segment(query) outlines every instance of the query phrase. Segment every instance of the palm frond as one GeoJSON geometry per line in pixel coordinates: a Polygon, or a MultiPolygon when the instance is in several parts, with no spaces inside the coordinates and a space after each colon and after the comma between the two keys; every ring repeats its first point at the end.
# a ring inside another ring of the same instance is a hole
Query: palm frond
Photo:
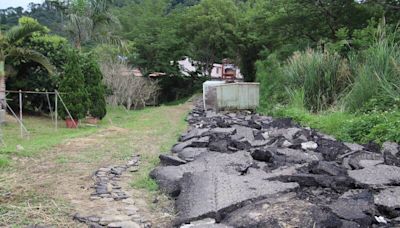
{"type": "Polygon", "coordinates": [[[52,75],[55,71],[55,67],[50,63],[49,59],[40,53],[34,50],[30,49],[16,47],[11,49],[10,50],[8,57],[21,58],[26,60],[35,62],[41,65],[52,75]]]}
{"type": "Polygon", "coordinates": [[[77,39],[84,42],[90,39],[92,31],[93,31],[93,22],[90,18],[86,16],[82,16],[75,14],[70,14],[69,16],[68,14],[69,20],[65,28],[66,30],[74,40],[77,39]]]}
{"type": "Polygon", "coordinates": [[[15,26],[10,29],[5,35],[6,38],[9,44],[10,43],[11,44],[16,42],[22,39],[31,35],[35,32],[41,32],[46,30],[47,29],[43,26],[37,23],[38,24],[34,23],[30,24],[27,24],[15,26]]]}

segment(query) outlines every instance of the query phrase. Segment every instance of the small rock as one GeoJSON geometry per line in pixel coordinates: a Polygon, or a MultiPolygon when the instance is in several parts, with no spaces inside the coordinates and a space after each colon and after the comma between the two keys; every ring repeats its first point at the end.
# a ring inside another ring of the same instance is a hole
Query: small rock
{"type": "Polygon", "coordinates": [[[387,224],[387,223],[386,219],[382,216],[374,216],[377,222],[380,223],[387,224]]]}
{"type": "Polygon", "coordinates": [[[282,143],[282,147],[288,148],[292,146],[293,146],[293,144],[287,140],[286,140],[282,143]]]}
{"type": "Polygon", "coordinates": [[[139,167],[137,166],[133,166],[129,168],[128,171],[134,173],[132,172],[136,172],[139,171],[139,167]]]}
{"type": "Polygon", "coordinates": [[[270,162],[271,158],[272,158],[272,154],[268,149],[264,148],[259,148],[261,149],[256,149],[251,152],[251,157],[252,155],[253,159],[258,160],[256,161],[270,162]]]}
{"type": "Polygon", "coordinates": [[[348,147],[351,151],[360,151],[364,150],[364,147],[358,144],[350,143],[344,143],[344,145],[348,147]]]}
{"type": "Polygon", "coordinates": [[[386,210],[389,210],[392,214],[396,216],[400,216],[400,211],[399,213],[400,205],[400,187],[391,187],[393,188],[389,188],[382,190],[378,195],[377,193],[374,197],[374,201],[376,205],[382,206],[386,208],[386,210]]]}
{"type": "Polygon", "coordinates": [[[236,132],[235,136],[240,139],[241,138],[243,138],[250,142],[253,141],[254,141],[254,136],[253,129],[251,128],[239,125],[234,125],[232,126],[235,130],[236,128],[236,132]]]}
{"type": "Polygon", "coordinates": [[[24,149],[25,148],[21,145],[17,145],[16,148],[17,151],[23,151],[24,149]]]}
{"type": "Polygon", "coordinates": [[[234,128],[215,128],[211,130],[210,133],[219,136],[217,137],[221,137],[223,138],[230,135],[234,134],[236,131],[236,129],[234,128]]]}
{"type": "Polygon", "coordinates": [[[306,153],[300,150],[296,150],[287,148],[283,148],[281,149],[277,149],[277,154],[285,156],[287,162],[302,163],[308,162],[317,161],[319,160],[317,156],[311,153],[306,153]]]}
{"type": "Polygon", "coordinates": [[[301,148],[304,150],[316,150],[318,148],[318,144],[312,141],[308,141],[310,142],[301,143],[301,148]]]}
{"type": "Polygon", "coordinates": [[[395,156],[399,153],[399,145],[396,143],[390,142],[386,142],[384,143],[383,143],[382,147],[382,151],[383,153],[388,152],[395,156]]]}
{"type": "Polygon", "coordinates": [[[313,174],[327,174],[333,176],[338,176],[342,175],[342,176],[346,175],[346,170],[343,168],[338,166],[336,163],[323,161],[317,161],[319,162],[315,162],[311,163],[310,168],[313,174]]]}
{"type": "Polygon", "coordinates": [[[107,225],[111,223],[117,222],[128,221],[130,220],[130,218],[129,216],[121,215],[111,215],[101,218],[99,224],[102,225],[107,225]]]}
{"type": "Polygon", "coordinates": [[[374,188],[379,188],[385,185],[394,184],[400,184],[400,167],[384,165],[378,165],[376,166],[368,167],[363,169],[357,170],[349,170],[348,175],[356,181],[361,184],[367,185],[374,188]]]}
{"type": "Polygon", "coordinates": [[[170,155],[161,154],[159,157],[161,164],[168,166],[178,166],[186,163],[186,161],[174,156],[170,155]]]}
{"type": "Polygon", "coordinates": [[[400,168],[400,157],[394,155],[390,152],[389,151],[385,151],[383,157],[384,155],[384,162],[386,165],[390,165],[399,166],[400,168]]]}
{"type": "Polygon", "coordinates": [[[107,186],[107,192],[112,192],[113,190],[113,185],[110,183],[108,183],[107,186]]]}
{"type": "Polygon", "coordinates": [[[382,164],[385,162],[381,160],[360,160],[358,164],[359,164],[360,167],[365,168],[375,166],[381,164],[382,164]]]}
{"type": "Polygon", "coordinates": [[[178,157],[184,160],[189,162],[194,160],[202,154],[208,152],[208,149],[206,148],[197,148],[189,147],[182,150],[182,151],[178,153],[178,157]]]}
{"type": "Polygon", "coordinates": [[[250,144],[252,147],[260,147],[265,146],[270,142],[266,140],[253,140],[255,141],[251,141],[250,144]]]}
{"type": "Polygon", "coordinates": [[[123,221],[121,222],[115,222],[108,224],[108,227],[111,228],[141,228],[140,225],[135,222],[131,221],[123,221]]]}

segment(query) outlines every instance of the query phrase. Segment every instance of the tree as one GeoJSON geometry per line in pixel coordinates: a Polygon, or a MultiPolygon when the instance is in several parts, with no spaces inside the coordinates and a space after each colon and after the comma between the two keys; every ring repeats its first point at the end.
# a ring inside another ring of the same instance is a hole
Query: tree
{"type": "Polygon", "coordinates": [[[239,12],[238,8],[232,0],[204,0],[199,4],[187,9],[181,21],[181,35],[186,38],[186,42],[189,46],[189,55],[194,59],[201,62],[203,70],[209,74],[210,74],[214,63],[225,58],[229,58],[236,59],[236,44],[238,41],[237,33],[239,12]]]}
{"type": "Polygon", "coordinates": [[[116,10],[123,28],[122,36],[126,39],[133,41],[135,45],[138,56],[134,59],[130,59],[133,64],[141,67],[145,74],[153,72],[164,72],[170,75],[174,75],[179,74],[179,70],[176,64],[171,65],[171,61],[176,63],[176,60],[180,60],[184,54],[185,44],[183,38],[176,33],[179,31],[179,16],[174,12],[167,12],[168,8],[168,0],[144,0],[132,3],[120,9],[116,10]]]}
{"type": "Polygon", "coordinates": [[[100,119],[102,119],[106,114],[105,86],[103,83],[103,75],[97,62],[94,56],[90,54],[83,56],[82,71],[84,75],[85,79],[85,86],[88,93],[89,100],[88,111],[91,116],[100,119]]]}
{"type": "MultiPolygon", "coordinates": [[[[79,53],[75,49],[68,54],[68,62],[65,67],[65,71],[60,83],[59,89],[64,102],[70,113],[73,119],[80,119],[86,116],[88,109],[88,94],[86,89],[85,80],[82,70],[79,53]]],[[[64,109],[60,114],[64,119],[69,117],[64,109]]]]}
{"type": "Polygon", "coordinates": [[[37,21],[31,18],[25,17],[21,17],[19,20],[19,25],[13,27],[4,34],[0,34],[0,98],[1,108],[6,108],[5,92],[6,88],[6,83],[5,85],[7,74],[6,67],[9,62],[11,62],[22,59],[36,62],[40,64],[51,73],[54,68],[47,58],[35,50],[18,46],[18,42],[29,37],[33,34],[38,32],[42,32],[46,31],[46,28],[38,23],[37,21]]]}
{"type": "Polygon", "coordinates": [[[66,25],[66,30],[72,38],[76,48],[80,49],[83,44],[93,39],[101,42],[120,43],[120,39],[112,32],[114,28],[110,26],[120,25],[117,18],[113,16],[109,9],[109,4],[110,0],[73,0],[68,6],[65,11],[68,18],[66,25]]]}

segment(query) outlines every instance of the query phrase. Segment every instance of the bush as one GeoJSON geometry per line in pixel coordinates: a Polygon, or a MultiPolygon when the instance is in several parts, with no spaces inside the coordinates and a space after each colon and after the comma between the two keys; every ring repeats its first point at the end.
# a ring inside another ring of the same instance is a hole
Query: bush
{"type": "Polygon", "coordinates": [[[202,90],[202,84],[209,78],[205,77],[199,77],[196,75],[191,76],[167,76],[156,79],[158,84],[160,87],[159,102],[162,103],[170,102],[178,100],[192,96],[192,95],[197,92],[202,90]]]}
{"type": "Polygon", "coordinates": [[[342,58],[337,54],[324,53],[310,49],[304,52],[297,52],[288,60],[287,64],[283,69],[283,74],[287,77],[288,83],[287,87],[292,90],[296,90],[302,88],[304,91],[304,104],[307,109],[314,112],[325,110],[336,104],[343,92],[351,82],[351,73],[346,60],[342,58]]]}
{"type": "Polygon", "coordinates": [[[93,55],[88,54],[88,55],[83,56],[82,71],[85,78],[85,83],[86,89],[88,93],[89,102],[88,111],[91,116],[101,119],[105,116],[107,111],[106,108],[105,91],[105,87],[103,83],[103,75],[97,62],[93,55]]]}
{"type": "Polygon", "coordinates": [[[286,82],[279,62],[274,55],[270,55],[266,60],[256,62],[257,74],[257,80],[260,84],[260,98],[261,96],[260,102],[261,107],[267,110],[272,110],[276,103],[286,104],[289,100],[289,97],[285,87],[286,82]]]}
{"type": "Polygon", "coordinates": [[[375,99],[384,100],[390,106],[395,105],[400,100],[400,46],[394,40],[391,34],[387,35],[382,31],[378,40],[369,48],[365,51],[361,53],[361,61],[357,63],[357,67],[355,81],[349,94],[345,97],[344,102],[348,110],[353,111],[358,111],[360,107],[364,107],[371,103],[370,99],[375,99]]]}
{"type": "MultiPolygon", "coordinates": [[[[65,71],[60,83],[59,89],[64,102],[73,118],[76,119],[80,119],[86,116],[89,104],[88,99],[88,94],[86,88],[84,75],[83,75],[81,66],[79,53],[76,51],[70,51],[68,54],[68,61],[65,67],[65,71]]],[[[60,116],[64,119],[68,117],[67,112],[63,109],[61,109],[60,116]]]]}
{"type": "MultiPolygon", "coordinates": [[[[18,70],[17,74],[13,77],[9,77],[7,81],[7,89],[12,90],[39,91],[49,91],[51,92],[57,89],[59,77],[58,73],[56,71],[55,75],[50,76],[46,70],[38,64],[34,62],[19,62],[15,61],[13,67],[18,70]]],[[[36,50],[48,58],[53,65],[56,66],[58,72],[63,72],[63,67],[67,61],[67,52],[72,49],[67,40],[59,36],[53,35],[46,35],[36,34],[29,39],[24,41],[21,46],[27,47],[33,50],[36,50]]],[[[44,113],[49,113],[50,109],[48,105],[47,97],[45,95],[31,94],[24,97],[23,102],[24,111],[44,113]]],[[[14,110],[18,110],[19,103],[18,102],[18,94],[10,94],[9,97],[11,99],[9,103],[14,110]]],[[[54,104],[54,96],[49,96],[51,104],[54,104]]]]}
{"type": "Polygon", "coordinates": [[[157,83],[147,78],[143,77],[136,77],[133,73],[133,69],[126,64],[121,62],[103,62],[101,65],[101,69],[104,75],[104,80],[106,85],[109,92],[107,99],[108,104],[116,106],[119,105],[124,105],[128,109],[135,108],[144,107],[149,104],[153,104],[157,97],[159,89],[157,83]]]}
{"type": "Polygon", "coordinates": [[[400,143],[400,112],[398,109],[397,111],[387,112],[378,112],[360,115],[355,118],[348,121],[343,130],[344,133],[346,134],[354,141],[362,143],[366,143],[372,141],[374,141],[381,144],[386,141],[391,141],[395,142],[400,143]]]}

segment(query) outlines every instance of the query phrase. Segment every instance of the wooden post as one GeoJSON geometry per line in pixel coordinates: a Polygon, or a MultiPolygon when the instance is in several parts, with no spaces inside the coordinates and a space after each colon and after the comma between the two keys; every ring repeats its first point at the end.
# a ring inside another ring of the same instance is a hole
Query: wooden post
{"type": "Polygon", "coordinates": [[[20,126],[20,130],[21,138],[23,138],[23,132],[22,123],[23,125],[22,109],[23,104],[22,103],[22,92],[23,91],[19,90],[19,107],[20,111],[19,109],[20,126]]]}
{"type": "Polygon", "coordinates": [[[57,132],[58,129],[58,92],[59,91],[55,90],[55,128],[57,132]]]}

